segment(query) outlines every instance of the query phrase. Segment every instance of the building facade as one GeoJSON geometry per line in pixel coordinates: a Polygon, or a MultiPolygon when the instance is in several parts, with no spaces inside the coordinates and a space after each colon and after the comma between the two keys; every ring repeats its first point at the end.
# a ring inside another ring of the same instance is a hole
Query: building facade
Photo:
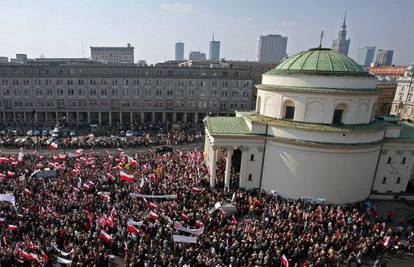
{"type": "Polygon", "coordinates": [[[359,49],[357,59],[357,63],[361,65],[361,66],[368,67],[374,62],[374,58],[376,47],[372,47],[364,47],[359,49]]]}
{"type": "Polygon", "coordinates": [[[397,79],[397,87],[395,95],[393,101],[391,110],[391,114],[399,117],[403,119],[414,120],[414,85],[413,81],[414,77],[414,65],[409,65],[406,69],[403,76],[397,79]]]}
{"type": "Polygon", "coordinates": [[[208,60],[206,58],[206,54],[202,52],[198,51],[191,51],[189,54],[189,60],[196,61],[204,61],[208,60]]]}
{"type": "Polygon", "coordinates": [[[97,61],[102,63],[111,64],[115,64],[126,63],[133,64],[134,62],[134,47],[132,46],[128,43],[126,47],[90,47],[91,53],[91,58],[93,61],[97,61]]]}
{"type": "Polygon", "coordinates": [[[184,43],[180,42],[177,42],[175,45],[175,60],[178,61],[183,61],[184,59],[184,43]]]}
{"type": "Polygon", "coordinates": [[[120,65],[90,62],[48,62],[21,64],[0,64],[0,120],[4,123],[27,123],[51,125],[65,117],[68,123],[79,125],[95,124],[116,126],[121,125],[128,125],[138,122],[153,122],[166,121],[173,122],[200,121],[208,114],[232,115],[237,110],[250,110],[252,106],[252,95],[254,84],[249,71],[242,69],[223,69],[179,67],[140,67],[136,65],[118,64],[120,65]]]}
{"type": "Polygon", "coordinates": [[[347,56],[349,51],[350,43],[350,39],[347,39],[346,37],[347,33],[346,26],[346,12],[344,18],[344,19],[339,32],[338,31],[338,35],[337,39],[334,39],[332,45],[332,50],[340,53],[347,56]]]}
{"type": "Polygon", "coordinates": [[[213,37],[211,41],[209,43],[209,60],[213,61],[217,61],[220,60],[220,41],[214,40],[214,34],[213,37]]]}
{"type": "Polygon", "coordinates": [[[274,69],[263,74],[262,84],[257,85],[258,91],[255,112],[237,112],[236,117],[208,117],[204,119],[206,130],[205,156],[210,174],[210,186],[215,187],[217,174],[217,158],[226,157],[226,170],[218,177],[224,177],[224,187],[231,185],[231,173],[236,173],[239,187],[246,188],[259,188],[276,193],[285,198],[304,199],[329,203],[348,203],[361,201],[373,194],[384,194],[405,192],[412,178],[414,157],[414,125],[391,120],[375,120],[375,112],[380,91],[376,88],[377,80],[354,61],[343,54],[322,48],[315,48],[295,55],[280,64],[274,69]]]}
{"type": "Polygon", "coordinates": [[[375,66],[392,66],[393,56],[394,51],[393,50],[389,50],[379,49],[376,56],[375,62],[375,66]]]}
{"type": "Polygon", "coordinates": [[[269,35],[259,36],[258,53],[258,61],[262,63],[278,64],[286,57],[287,37],[279,35],[271,34],[269,35]]]}

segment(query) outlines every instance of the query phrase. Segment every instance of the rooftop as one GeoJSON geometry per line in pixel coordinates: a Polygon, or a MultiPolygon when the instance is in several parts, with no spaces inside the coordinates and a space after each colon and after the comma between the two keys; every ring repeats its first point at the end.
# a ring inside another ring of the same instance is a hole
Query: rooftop
{"type": "Polygon", "coordinates": [[[204,119],[204,123],[210,135],[247,135],[251,134],[251,133],[244,119],[240,117],[212,117],[208,116],[204,119]]]}
{"type": "Polygon", "coordinates": [[[402,126],[399,139],[414,139],[414,123],[405,122],[401,122],[400,125],[402,126]]]}
{"type": "Polygon", "coordinates": [[[342,54],[327,48],[314,48],[299,53],[285,60],[275,68],[265,74],[282,75],[296,75],[294,74],[311,75],[336,76],[347,76],[370,77],[372,76],[362,67],[352,59],[342,54]]]}

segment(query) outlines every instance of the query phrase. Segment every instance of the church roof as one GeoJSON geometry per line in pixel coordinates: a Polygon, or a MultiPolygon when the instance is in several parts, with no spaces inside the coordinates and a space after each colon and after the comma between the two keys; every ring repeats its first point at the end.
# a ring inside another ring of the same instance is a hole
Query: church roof
{"type": "Polygon", "coordinates": [[[247,135],[251,134],[251,133],[244,119],[239,117],[213,117],[207,116],[203,121],[210,135],[247,135]]]}
{"type": "Polygon", "coordinates": [[[314,48],[299,53],[287,59],[281,63],[276,68],[264,73],[266,74],[281,75],[294,75],[296,74],[305,75],[340,76],[355,76],[370,77],[371,75],[362,67],[352,59],[342,54],[327,48],[314,48]]]}

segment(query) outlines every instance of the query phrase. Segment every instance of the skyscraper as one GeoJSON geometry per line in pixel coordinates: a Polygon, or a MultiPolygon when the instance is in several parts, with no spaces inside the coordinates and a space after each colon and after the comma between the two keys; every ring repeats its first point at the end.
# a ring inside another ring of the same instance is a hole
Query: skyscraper
{"type": "Polygon", "coordinates": [[[180,42],[177,42],[175,45],[175,60],[180,61],[184,60],[184,43],[180,42]]]}
{"type": "Polygon", "coordinates": [[[376,47],[371,47],[367,46],[359,49],[357,59],[357,63],[365,67],[369,67],[371,63],[373,63],[376,47]]]}
{"type": "Polygon", "coordinates": [[[215,41],[214,38],[214,33],[211,42],[210,40],[209,47],[209,60],[214,60],[216,61],[220,59],[220,41],[215,41]]]}
{"type": "Polygon", "coordinates": [[[332,46],[332,50],[343,54],[346,55],[348,55],[350,43],[350,39],[346,39],[346,33],[347,35],[346,26],[346,11],[345,13],[343,23],[340,30],[338,34],[338,38],[333,40],[332,46]]]}
{"type": "Polygon", "coordinates": [[[262,35],[259,37],[258,54],[258,61],[264,63],[276,63],[276,64],[280,63],[282,59],[286,57],[287,37],[279,35],[271,34],[269,35],[262,35]]]}
{"type": "Polygon", "coordinates": [[[375,60],[375,65],[377,66],[379,65],[384,66],[388,66],[392,65],[393,55],[394,51],[393,50],[389,50],[379,49],[375,60]]]}

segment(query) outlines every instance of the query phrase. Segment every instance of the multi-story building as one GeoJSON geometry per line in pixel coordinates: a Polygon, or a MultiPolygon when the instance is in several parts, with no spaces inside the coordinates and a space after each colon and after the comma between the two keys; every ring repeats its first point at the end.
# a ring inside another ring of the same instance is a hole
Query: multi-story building
{"type": "Polygon", "coordinates": [[[252,106],[252,93],[254,84],[249,70],[234,68],[226,68],[162,66],[154,66],[142,67],[132,64],[104,64],[91,61],[85,62],[36,62],[24,64],[14,64],[10,63],[0,64],[0,119],[3,123],[22,122],[41,124],[53,124],[65,117],[68,124],[76,124],[127,125],[138,122],[149,122],[168,121],[172,122],[201,121],[207,114],[230,115],[237,110],[249,110],[252,106]]]}
{"type": "Polygon", "coordinates": [[[216,61],[218,61],[220,58],[220,41],[214,40],[214,33],[212,39],[209,43],[209,60],[216,61]]]}
{"type": "Polygon", "coordinates": [[[392,66],[393,56],[394,51],[393,50],[389,50],[379,49],[376,56],[375,62],[375,66],[392,66]]]}
{"type": "Polygon", "coordinates": [[[286,57],[287,37],[281,36],[282,35],[269,34],[271,35],[259,36],[258,55],[258,61],[262,63],[266,63],[277,64],[286,57]]]}
{"type": "Polygon", "coordinates": [[[398,79],[397,89],[395,95],[391,110],[391,114],[401,117],[403,119],[414,120],[414,78],[414,65],[409,65],[406,69],[403,76],[398,79]]]}
{"type": "Polygon", "coordinates": [[[338,52],[347,56],[349,51],[350,43],[350,39],[347,39],[346,36],[347,32],[346,27],[346,11],[345,14],[344,19],[339,32],[338,33],[338,38],[333,40],[332,45],[332,50],[338,52]]]}
{"type": "Polygon", "coordinates": [[[134,62],[134,47],[132,46],[128,43],[126,47],[90,47],[91,51],[91,59],[99,62],[112,64],[127,63],[133,64],[134,62]]]}
{"type": "Polygon", "coordinates": [[[376,112],[377,117],[383,116],[387,116],[390,114],[391,108],[394,98],[397,87],[397,79],[403,75],[405,70],[406,66],[378,66],[376,67],[372,67],[368,68],[369,73],[376,76],[378,81],[376,87],[381,93],[378,97],[376,112]]]}
{"type": "Polygon", "coordinates": [[[376,47],[371,47],[367,46],[369,47],[364,47],[359,49],[357,59],[357,63],[361,65],[361,66],[368,67],[373,63],[376,47]]]}
{"type": "Polygon", "coordinates": [[[184,43],[182,42],[177,42],[175,45],[175,60],[178,61],[183,61],[184,59],[184,43]]]}
{"type": "Polygon", "coordinates": [[[16,58],[12,58],[11,57],[10,62],[20,64],[24,64],[28,62],[29,61],[34,61],[29,59],[28,60],[27,54],[16,54],[16,58]]]}
{"type": "Polygon", "coordinates": [[[198,61],[205,61],[206,59],[206,54],[202,52],[198,51],[191,51],[189,54],[189,60],[198,61]]]}
{"type": "Polygon", "coordinates": [[[8,57],[1,56],[0,59],[0,63],[8,63],[9,59],[8,61],[8,57]]]}

